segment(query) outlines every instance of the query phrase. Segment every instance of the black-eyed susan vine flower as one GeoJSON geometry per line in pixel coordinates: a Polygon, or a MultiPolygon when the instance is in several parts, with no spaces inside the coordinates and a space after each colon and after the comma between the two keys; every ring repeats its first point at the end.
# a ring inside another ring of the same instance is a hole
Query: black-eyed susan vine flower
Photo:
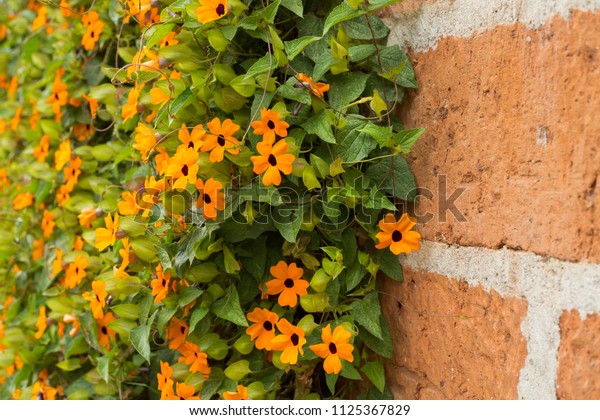
{"type": "Polygon", "coordinates": [[[235,392],[229,391],[225,391],[222,395],[223,399],[228,400],[248,400],[248,388],[242,385],[237,385],[236,390],[235,392]]]}
{"type": "Polygon", "coordinates": [[[311,345],[309,348],[318,356],[324,359],[324,363],[323,367],[325,371],[330,374],[338,374],[342,369],[341,359],[345,360],[351,363],[354,359],[353,354],[354,347],[349,342],[353,335],[342,326],[337,326],[332,333],[331,324],[327,324],[322,330],[321,338],[323,342],[322,344],[311,345]]]}
{"type": "Polygon", "coordinates": [[[266,142],[259,142],[256,146],[259,156],[252,156],[251,159],[254,166],[253,170],[257,174],[263,174],[262,181],[265,186],[275,185],[276,186],[280,185],[282,181],[281,172],[287,175],[292,174],[292,164],[295,159],[293,154],[286,153],[289,147],[285,140],[281,140],[273,145],[266,142]]]}
{"type": "Polygon", "coordinates": [[[299,354],[304,355],[303,345],[306,344],[305,333],[300,327],[292,325],[286,318],[278,320],[277,327],[281,333],[272,339],[272,349],[276,351],[281,351],[280,359],[282,363],[286,364],[295,365],[298,361],[299,354]]]}
{"type": "Polygon", "coordinates": [[[195,13],[199,22],[205,24],[219,19],[227,15],[228,11],[228,4],[227,0],[198,0],[200,5],[195,9],[195,13]]]}
{"type": "Polygon", "coordinates": [[[255,343],[256,348],[259,349],[272,350],[272,341],[275,336],[276,327],[279,317],[277,314],[266,309],[255,308],[252,312],[246,315],[249,321],[253,322],[254,324],[247,328],[246,332],[255,343]]]}
{"type": "Polygon", "coordinates": [[[304,269],[297,267],[296,263],[287,264],[282,260],[274,266],[270,268],[270,273],[274,278],[266,283],[267,290],[266,295],[279,295],[278,302],[280,306],[286,306],[295,307],[298,302],[298,297],[306,295],[309,284],[306,280],[302,279],[304,269]]]}
{"type": "Polygon", "coordinates": [[[201,149],[204,152],[210,152],[209,158],[211,162],[221,162],[224,158],[224,153],[226,152],[232,155],[238,155],[240,151],[239,141],[233,136],[240,128],[240,126],[236,124],[230,119],[226,119],[221,122],[219,118],[215,118],[206,124],[211,134],[207,134],[205,137],[204,143],[201,149]]]}
{"type": "Polygon", "coordinates": [[[211,178],[208,178],[205,183],[202,179],[199,179],[194,183],[198,191],[198,198],[196,203],[196,207],[202,210],[203,217],[207,219],[216,220],[217,216],[217,211],[223,211],[225,207],[225,196],[222,191],[223,187],[221,183],[211,178]]]}
{"type": "Polygon", "coordinates": [[[411,251],[420,249],[420,239],[421,237],[419,233],[411,230],[416,225],[416,220],[405,213],[397,221],[393,214],[389,213],[378,223],[381,230],[376,236],[379,242],[376,246],[377,249],[383,249],[389,247],[390,251],[396,255],[403,253],[409,254],[411,251]]]}
{"type": "Polygon", "coordinates": [[[84,292],[82,295],[83,298],[89,302],[93,317],[96,319],[101,319],[104,315],[104,308],[106,305],[106,299],[108,295],[105,290],[106,286],[105,282],[97,280],[92,282],[92,286],[93,294],[89,292],[84,292]]]}
{"type": "Polygon", "coordinates": [[[109,246],[113,246],[118,238],[120,222],[118,213],[114,213],[114,219],[109,212],[105,218],[105,228],[97,228],[95,232],[96,234],[96,241],[95,246],[100,252],[109,246]]]}
{"type": "Polygon", "coordinates": [[[269,109],[263,108],[261,111],[261,119],[250,123],[254,130],[254,134],[258,135],[262,135],[263,141],[270,144],[273,144],[277,135],[281,137],[286,137],[288,134],[288,130],[289,124],[279,118],[281,117],[279,113],[269,109]]]}

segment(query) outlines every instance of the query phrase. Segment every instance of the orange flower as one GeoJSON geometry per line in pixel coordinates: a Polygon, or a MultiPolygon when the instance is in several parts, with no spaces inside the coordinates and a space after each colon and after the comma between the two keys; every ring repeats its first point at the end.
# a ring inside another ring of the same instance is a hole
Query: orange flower
{"type": "Polygon", "coordinates": [[[151,281],[152,292],[152,296],[155,296],[154,302],[159,303],[167,296],[169,289],[169,284],[171,280],[171,273],[164,274],[161,264],[159,264],[156,269],[157,278],[151,281]]]}
{"type": "Polygon", "coordinates": [[[61,185],[58,190],[56,194],[56,199],[59,206],[64,207],[65,203],[70,199],[70,193],[73,189],[68,185],[61,185]]]}
{"type": "Polygon", "coordinates": [[[81,236],[80,235],[76,235],[74,243],[73,248],[75,251],[81,251],[83,248],[85,244],[81,236]]]}
{"type": "Polygon", "coordinates": [[[87,138],[93,135],[95,131],[94,126],[91,124],[75,124],[73,130],[73,134],[78,141],[83,141],[87,138]]]}
{"type": "Polygon", "coordinates": [[[85,50],[89,51],[92,50],[98,41],[103,30],[104,24],[102,21],[98,20],[87,27],[86,33],[84,35],[80,44],[83,45],[85,50]]]}
{"type": "Polygon", "coordinates": [[[31,206],[33,204],[34,196],[32,193],[19,193],[13,200],[13,208],[16,210],[20,210],[27,207],[31,206]]]}
{"type": "Polygon", "coordinates": [[[114,220],[112,218],[110,213],[108,213],[104,220],[106,228],[98,228],[95,230],[96,234],[96,248],[100,251],[102,251],[109,246],[114,246],[114,244],[117,239],[117,233],[120,224],[119,219],[118,213],[115,213],[114,220]]]}
{"type": "Polygon", "coordinates": [[[70,161],[72,153],[70,141],[66,140],[59,145],[59,149],[56,151],[54,156],[55,160],[55,169],[60,170],[70,161]]]}
{"type": "Polygon", "coordinates": [[[121,112],[122,117],[124,118],[123,123],[124,123],[134,116],[138,114],[138,99],[141,88],[133,87],[128,94],[128,102],[123,105],[121,112]]]}
{"type": "Polygon", "coordinates": [[[114,339],[117,333],[106,325],[108,324],[116,319],[111,312],[107,312],[102,318],[97,320],[98,330],[99,344],[104,347],[108,350],[110,350],[110,339],[112,338],[114,339]]]}
{"type": "Polygon", "coordinates": [[[81,158],[77,156],[77,157],[70,159],[70,163],[68,167],[63,167],[64,178],[67,186],[72,190],[75,186],[77,184],[78,178],[81,173],[80,169],[82,162],[81,158]]]}
{"type": "Polygon", "coordinates": [[[203,376],[207,378],[210,376],[211,370],[207,360],[207,354],[201,351],[198,345],[194,343],[186,341],[177,349],[182,355],[178,360],[179,362],[183,362],[189,366],[189,372],[194,373],[201,372],[203,376]]]}
{"type": "Polygon", "coordinates": [[[47,12],[46,7],[43,6],[38,9],[36,18],[33,20],[32,24],[31,31],[35,31],[47,25],[47,18],[46,14],[47,12]]]}
{"type": "Polygon", "coordinates": [[[8,174],[6,169],[5,168],[1,168],[3,169],[0,169],[0,191],[4,190],[5,185],[6,187],[10,186],[10,182],[8,178],[8,174]]]}
{"type": "Polygon", "coordinates": [[[62,259],[64,252],[57,248],[55,249],[56,257],[52,264],[51,276],[54,276],[60,273],[63,269],[63,264],[62,259]]]}
{"type": "Polygon", "coordinates": [[[78,217],[80,225],[84,227],[91,228],[91,223],[97,219],[97,217],[103,212],[99,209],[93,208],[86,208],[82,209],[78,217]]]}
{"type": "Polygon", "coordinates": [[[120,278],[125,278],[129,276],[125,271],[130,262],[130,252],[131,248],[129,240],[126,236],[121,240],[123,248],[119,250],[119,255],[121,256],[122,260],[121,266],[114,272],[115,277],[120,278]]]}
{"type": "Polygon", "coordinates": [[[7,93],[10,100],[13,100],[19,85],[18,75],[14,75],[11,79],[7,93]]]}
{"type": "Polygon", "coordinates": [[[124,216],[131,215],[136,215],[138,212],[138,208],[135,196],[130,191],[126,191],[121,194],[122,200],[117,203],[119,213],[124,216]]]}
{"type": "Polygon", "coordinates": [[[44,239],[40,238],[35,240],[32,243],[33,248],[32,257],[33,261],[36,261],[43,257],[44,251],[44,239]]]}
{"type": "Polygon", "coordinates": [[[210,178],[204,183],[201,178],[196,181],[195,185],[199,193],[196,205],[197,208],[202,208],[203,216],[206,219],[216,220],[217,216],[217,210],[222,211],[225,207],[225,195],[221,192],[222,188],[222,184],[212,178],[210,178]]]}
{"type": "Polygon", "coordinates": [[[246,333],[250,336],[251,340],[256,340],[255,347],[258,349],[272,350],[272,340],[275,336],[275,327],[279,319],[277,314],[266,309],[256,308],[251,312],[245,316],[254,324],[246,329],[246,333]]]}
{"type": "Polygon", "coordinates": [[[176,32],[171,32],[165,36],[161,41],[161,48],[170,46],[178,44],[180,42],[174,37],[178,36],[176,32]]]}
{"type": "Polygon", "coordinates": [[[199,7],[195,9],[195,13],[199,22],[205,24],[219,19],[228,14],[228,4],[227,0],[198,0],[200,5],[199,7]]]}
{"type": "Polygon", "coordinates": [[[248,400],[248,388],[242,385],[237,385],[236,390],[238,392],[225,391],[222,395],[223,399],[228,400],[248,400]]]}
{"type": "Polygon", "coordinates": [[[13,131],[16,131],[20,123],[21,119],[22,106],[19,106],[15,111],[15,113],[13,117],[10,122],[10,126],[13,131]]]}
{"type": "Polygon", "coordinates": [[[157,373],[158,390],[160,391],[164,389],[168,384],[170,380],[172,385],[171,379],[173,372],[173,368],[166,362],[160,361],[161,373],[157,373]]]}
{"type": "Polygon", "coordinates": [[[239,146],[239,141],[232,136],[241,128],[231,120],[226,118],[222,124],[218,118],[215,118],[207,124],[207,126],[212,134],[213,135],[207,135],[201,150],[204,152],[210,151],[209,158],[211,162],[220,162],[223,160],[225,151],[233,155],[237,155],[240,151],[239,146]]]}
{"type": "Polygon", "coordinates": [[[85,27],[88,27],[99,20],[99,14],[95,10],[91,10],[83,15],[81,18],[82,25],[85,27]]]}
{"type": "Polygon", "coordinates": [[[331,326],[329,323],[322,331],[321,337],[323,342],[322,344],[313,345],[309,347],[312,351],[320,357],[325,359],[323,367],[326,372],[330,374],[338,374],[342,368],[341,358],[351,363],[354,360],[352,352],[354,348],[349,342],[352,336],[343,326],[336,327],[332,334],[331,326]]]}
{"type": "Polygon", "coordinates": [[[76,317],[72,315],[66,313],[63,317],[63,321],[67,324],[72,323],[72,326],[70,332],[69,330],[69,335],[71,338],[75,336],[80,329],[80,323],[76,317]]]}
{"type": "Polygon", "coordinates": [[[252,122],[251,125],[254,129],[254,134],[263,135],[263,142],[273,144],[276,136],[285,137],[288,135],[287,129],[290,125],[284,121],[280,121],[280,114],[274,111],[263,108],[261,111],[261,120],[252,122]]]}
{"type": "Polygon", "coordinates": [[[53,213],[49,211],[45,210],[44,209],[42,222],[41,227],[43,231],[44,237],[48,238],[52,235],[54,228],[56,224],[54,221],[55,217],[53,213]]]}
{"type": "Polygon", "coordinates": [[[383,231],[375,235],[379,242],[376,246],[377,249],[382,249],[389,247],[392,253],[396,255],[403,253],[410,254],[411,251],[420,249],[420,241],[421,235],[417,232],[410,230],[416,225],[416,220],[404,212],[397,222],[392,213],[388,213],[379,223],[379,228],[383,231]]]}
{"type": "Polygon", "coordinates": [[[331,85],[319,82],[314,82],[312,78],[307,76],[304,72],[297,75],[297,79],[300,81],[302,86],[308,89],[310,93],[317,97],[323,97],[324,93],[328,91],[331,85]]]}
{"type": "Polygon", "coordinates": [[[170,157],[164,148],[157,147],[156,149],[157,153],[154,158],[156,167],[156,171],[157,171],[159,175],[164,175],[166,170],[168,166],[170,157]]]}
{"type": "Polygon", "coordinates": [[[179,149],[173,157],[169,161],[165,174],[175,180],[172,188],[179,189],[185,189],[188,183],[193,184],[196,182],[197,173],[199,169],[197,163],[199,156],[197,151],[186,149],[179,149]]]}
{"type": "Polygon", "coordinates": [[[199,396],[195,396],[195,387],[193,386],[178,382],[176,385],[176,396],[172,396],[168,399],[179,400],[199,400],[200,398],[199,396]]]}
{"type": "Polygon", "coordinates": [[[66,270],[65,275],[65,287],[68,289],[72,289],[81,283],[81,282],[86,275],[86,269],[88,265],[87,258],[81,255],[77,255],[73,263],[69,264],[66,270]]]}
{"type": "Polygon", "coordinates": [[[40,140],[40,143],[38,147],[34,148],[34,153],[33,151],[34,156],[38,162],[44,162],[48,155],[49,154],[50,138],[47,134],[44,134],[40,140]]]}
{"type": "Polygon", "coordinates": [[[167,102],[170,100],[170,96],[167,94],[161,89],[157,87],[155,87],[150,90],[151,100],[151,104],[155,105],[159,105],[159,107],[161,107],[167,102]]]}
{"type": "Polygon", "coordinates": [[[177,349],[183,344],[186,339],[187,335],[189,331],[189,328],[185,321],[179,319],[175,317],[173,317],[170,322],[166,332],[166,339],[170,340],[169,347],[171,349],[177,349]]]}
{"type": "Polygon", "coordinates": [[[277,323],[278,329],[283,333],[280,335],[275,337],[272,341],[272,349],[278,351],[282,351],[280,358],[281,362],[293,365],[297,363],[298,353],[304,356],[303,346],[306,342],[304,331],[300,328],[291,324],[284,318],[277,323]]]}
{"type": "Polygon", "coordinates": [[[189,148],[193,149],[195,151],[199,151],[203,144],[203,139],[206,132],[201,125],[195,126],[192,130],[191,135],[185,124],[183,124],[178,133],[178,137],[182,144],[178,146],[177,151],[181,149],[186,150],[189,148]]]}
{"type": "Polygon", "coordinates": [[[95,119],[96,117],[98,106],[98,100],[92,97],[87,96],[84,92],[83,96],[89,103],[90,108],[90,112],[92,119],[95,119]]]}
{"type": "Polygon", "coordinates": [[[279,186],[282,180],[280,171],[289,176],[292,171],[292,164],[295,159],[294,155],[285,153],[288,149],[289,145],[283,140],[281,140],[273,145],[266,142],[259,142],[256,146],[260,156],[252,156],[251,159],[254,165],[254,172],[257,174],[264,174],[262,179],[264,186],[274,185],[279,186]]]}
{"type": "Polygon", "coordinates": [[[136,134],[134,139],[135,141],[133,148],[140,151],[143,160],[146,161],[147,159],[147,154],[153,149],[156,144],[156,135],[152,129],[152,128],[139,122],[135,130],[136,134]]]}
{"type": "Polygon", "coordinates": [[[41,306],[39,309],[39,315],[35,325],[36,325],[37,329],[35,336],[36,339],[40,339],[42,336],[47,327],[46,308],[45,306],[41,306]]]}
{"type": "Polygon", "coordinates": [[[92,281],[92,288],[94,293],[94,297],[89,292],[85,292],[82,294],[83,298],[90,302],[90,307],[92,311],[93,317],[96,319],[100,319],[104,317],[103,309],[106,304],[106,299],[108,295],[105,290],[106,284],[102,281],[92,281]]]}
{"type": "Polygon", "coordinates": [[[304,270],[298,267],[293,262],[288,266],[284,261],[280,261],[277,265],[270,268],[270,272],[276,278],[266,283],[268,295],[274,295],[279,294],[278,302],[280,306],[285,306],[296,307],[298,296],[306,295],[309,284],[306,280],[301,279],[304,270]]]}

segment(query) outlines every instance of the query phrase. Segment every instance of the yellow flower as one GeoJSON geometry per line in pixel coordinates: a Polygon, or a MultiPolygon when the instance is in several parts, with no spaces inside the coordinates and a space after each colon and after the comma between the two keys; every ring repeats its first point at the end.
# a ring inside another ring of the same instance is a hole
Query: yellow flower
{"type": "Polygon", "coordinates": [[[59,145],[59,149],[55,153],[55,169],[60,170],[70,161],[72,153],[70,141],[66,140],[59,145]]]}
{"type": "Polygon", "coordinates": [[[167,102],[170,100],[170,96],[167,94],[161,89],[157,87],[155,87],[150,90],[151,100],[151,104],[155,105],[159,105],[159,107],[161,107],[167,102]]]}
{"type": "Polygon", "coordinates": [[[137,215],[139,208],[136,201],[136,193],[132,194],[130,191],[126,191],[121,194],[122,200],[117,203],[119,213],[124,216],[131,215],[137,215]]]}
{"type": "Polygon", "coordinates": [[[146,161],[147,159],[147,154],[153,149],[156,144],[156,135],[151,127],[145,125],[139,122],[135,130],[136,134],[134,139],[135,141],[133,148],[140,151],[143,160],[146,161]]]}
{"type": "Polygon", "coordinates": [[[128,94],[128,103],[124,104],[121,110],[121,114],[124,119],[123,122],[126,122],[134,116],[138,114],[138,99],[141,88],[133,87],[128,94]]]}
{"type": "Polygon", "coordinates": [[[200,5],[195,11],[198,21],[205,24],[219,19],[228,14],[228,4],[227,0],[199,0],[200,5]]]}
{"type": "Polygon", "coordinates": [[[99,228],[95,230],[96,236],[96,248],[100,251],[102,251],[109,246],[114,246],[114,244],[117,239],[117,232],[119,228],[119,218],[118,213],[115,212],[114,221],[110,213],[108,213],[104,220],[106,228],[99,228]]]}

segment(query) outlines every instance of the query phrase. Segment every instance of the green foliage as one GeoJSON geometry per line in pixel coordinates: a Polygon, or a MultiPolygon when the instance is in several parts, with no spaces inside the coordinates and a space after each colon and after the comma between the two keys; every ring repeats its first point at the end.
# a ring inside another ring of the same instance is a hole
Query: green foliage
{"type": "Polygon", "coordinates": [[[59,4],[7,0],[7,10],[0,11],[0,204],[7,215],[0,223],[0,342],[1,398],[147,398],[230,398],[235,391],[249,398],[343,398],[355,395],[350,381],[365,381],[365,395],[387,395],[382,357],[392,357],[391,335],[381,312],[376,280],[379,271],[397,281],[403,280],[399,259],[385,239],[381,219],[397,212],[399,202],[416,200],[415,180],[404,157],[424,130],[398,130],[396,107],[406,88],[417,88],[414,71],[405,53],[396,46],[386,46],[389,29],[375,12],[394,1],[212,0],[177,0],[173,2],[64,0],[59,4]],[[324,361],[331,354],[331,330],[340,349],[333,370],[324,361]]]}

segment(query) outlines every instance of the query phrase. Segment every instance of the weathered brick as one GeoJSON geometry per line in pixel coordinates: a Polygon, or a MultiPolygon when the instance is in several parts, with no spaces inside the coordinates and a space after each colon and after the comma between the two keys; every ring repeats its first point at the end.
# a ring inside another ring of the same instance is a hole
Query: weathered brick
{"type": "Polygon", "coordinates": [[[600,121],[596,112],[600,107],[600,13],[576,12],[567,20],[557,15],[539,29],[527,29],[520,24],[498,26],[469,39],[448,37],[440,39],[435,49],[411,54],[420,88],[410,95],[401,112],[407,127],[427,127],[427,132],[414,147],[410,158],[418,186],[434,193],[434,199],[422,197],[417,210],[421,221],[426,221],[426,213],[434,217],[419,228],[427,240],[497,248],[504,246],[573,261],[587,260],[600,263],[600,194],[597,187],[600,174],[600,121]],[[461,187],[467,190],[454,202],[468,222],[460,223],[448,212],[446,222],[441,216],[439,187],[446,179],[448,196],[461,187]]]}
{"type": "Polygon", "coordinates": [[[387,370],[388,383],[395,397],[402,399],[517,399],[517,385],[527,352],[525,340],[522,335],[520,325],[527,312],[527,302],[514,298],[504,298],[493,291],[488,293],[481,287],[471,287],[466,283],[432,273],[416,272],[405,269],[405,283],[383,280],[381,299],[384,312],[389,322],[394,344],[394,361],[389,363],[387,370]]]}
{"type": "Polygon", "coordinates": [[[565,310],[560,318],[561,340],[558,357],[557,388],[557,399],[600,399],[600,315],[594,314],[582,320],[578,311],[574,310],[569,312],[565,310]]]}

